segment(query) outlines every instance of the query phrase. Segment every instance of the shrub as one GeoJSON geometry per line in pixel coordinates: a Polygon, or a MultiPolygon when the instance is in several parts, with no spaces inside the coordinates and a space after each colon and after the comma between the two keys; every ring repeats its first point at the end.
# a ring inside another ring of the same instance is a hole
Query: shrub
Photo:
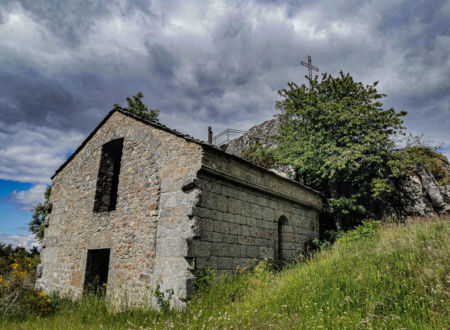
{"type": "Polygon", "coordinates": [[[345,232],[340,232],[338,236],[337,242],[343,244],[354,242],[366,238],[370,238],[378,234],[380,227],[380,221],[376,221],[372,219],[364,220],[361,225],[356,226],[355,229],[345,232]]]}
{"type": "Polygon", "coordinates": [[[195,288],[196,292],[204,292],[208,290],[212,284],[215,276],[216,276],[216,270],[208,268],[201,272],[203,273],[198,274],[195,282],[195,288]]]}
{"type": "Polygon", "coordinates": [[[405,153],[411,158],[414,163],[422,165],[430,171],[436,179],[440,185],[445,185],[450,184],[450,176],[448,170],[450,168],[450,164],[447,158],[442,154],[435,151],[430,147],[424,146],[409,146],[405,148],[405,153]]]}
{"type": "Polygon", "coordinates": [[[36,268],[39,263],[39,254],[29,252],[23,248],[8,249],[2,246],[2,252],[9,250],[9,254],[3,253],[0,257],[0,318],[20,318],[31,313],[33,314],[48,315],[54,310],[53,305],[53,299],[46,294],[38,291],[34,289],[36,277],[36,268]]]}

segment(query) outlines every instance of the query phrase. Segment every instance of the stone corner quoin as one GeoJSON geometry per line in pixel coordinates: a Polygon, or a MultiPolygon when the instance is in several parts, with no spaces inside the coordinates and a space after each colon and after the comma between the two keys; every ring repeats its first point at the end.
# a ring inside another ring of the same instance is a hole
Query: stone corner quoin
{"type": "Polygon", "coordinates": [[[250,266],[262,259],[288,259],[304,249],[305,242],[319,235],[319,214],[322,209],[321,195],[313,190],[254,165],[205,143],[193,139],[158,123],[147,121],[119,109],[114,109],[97,127],[52,178],[51,211],[45,221],[45,234],[36,287],[46,292],[57,292],[77,300],[85,291],[95,287],[104,290],[107,299],[117,306],[156,306],[155,289],[159,288],[171,302],[171,307],[182,307],[192,294],[196,275],[209,268],[228,272],[243,266],[250,266]]]}

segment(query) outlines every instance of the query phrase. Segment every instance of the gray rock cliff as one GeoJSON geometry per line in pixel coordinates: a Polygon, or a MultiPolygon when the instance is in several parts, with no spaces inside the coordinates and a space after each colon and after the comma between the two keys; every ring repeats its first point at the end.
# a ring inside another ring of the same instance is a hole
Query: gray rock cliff
{"type": "Polygon", "coordinates": [[[271,139],[278,134],[278,131],[282,123],[282,119],[279,117],[264,122],[249,129],[246,133],[239,137],[229,142],[226,147],[225,151],[232,154],[239,156],[250,147],[255,144],[260,144],[261,148],[268,149],[274,148],[278,145],[271,139]]]}
{"type": "MultiPolygon", "coordinates": [[[[277,147],[277,143],[272,139],[277,134],[284,120],[280,117],[275,117],[274,119],[268,120],[258,125],[253,126],[243,135],[229,142],[225,147],[225,151],[238,156],[242,156],[242,153],[249,149],[251,146],[258,145],[262,149],[273,149],[277,147]]],[[[295,171],[291,166],[274,165],[268,169],[279,175],[293,179],[295,179],[295,171]]]]}
{"type": "Polygon", "coordinates": [[[421,164],[417,164],[412,172],[408,177],[393,183],[395,190],[392,199],[386,202],[385,216],[421,216],[434,213],[441,214],[450,212],[450,185],[440,186],[431,172],[421,164]]]}

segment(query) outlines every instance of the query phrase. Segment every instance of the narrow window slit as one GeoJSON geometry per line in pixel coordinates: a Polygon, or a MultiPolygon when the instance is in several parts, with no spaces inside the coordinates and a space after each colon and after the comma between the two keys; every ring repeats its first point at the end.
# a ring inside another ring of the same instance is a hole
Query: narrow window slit
{"type": "Polygon", "coordinates": [[[122,153],[123,145],[123,138],[121,139],[117,139],[103,145],[98,175],[97,182],[94,206],[94,212],[105,212],[112,211],[116,209],[118,187],[122,153]]]}

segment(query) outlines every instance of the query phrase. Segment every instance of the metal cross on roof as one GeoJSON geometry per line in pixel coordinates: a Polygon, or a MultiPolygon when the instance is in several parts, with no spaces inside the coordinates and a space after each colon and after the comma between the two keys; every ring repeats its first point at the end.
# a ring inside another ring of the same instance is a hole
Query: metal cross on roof
{"type": "MultiPolygon", "coordinates": [[[[316,67],[312,65],[311,57],[312,56],[308,55],[308,62],[302,61],[301,60],[301,65],[307,67],[308,69],[308,75],[310,79],[311,81],[312,79],[312,72],[313,70],[317,72],[320,70],[316,67]]],[[[310,88],[312,87],[310,82],[310,88]]]]}

